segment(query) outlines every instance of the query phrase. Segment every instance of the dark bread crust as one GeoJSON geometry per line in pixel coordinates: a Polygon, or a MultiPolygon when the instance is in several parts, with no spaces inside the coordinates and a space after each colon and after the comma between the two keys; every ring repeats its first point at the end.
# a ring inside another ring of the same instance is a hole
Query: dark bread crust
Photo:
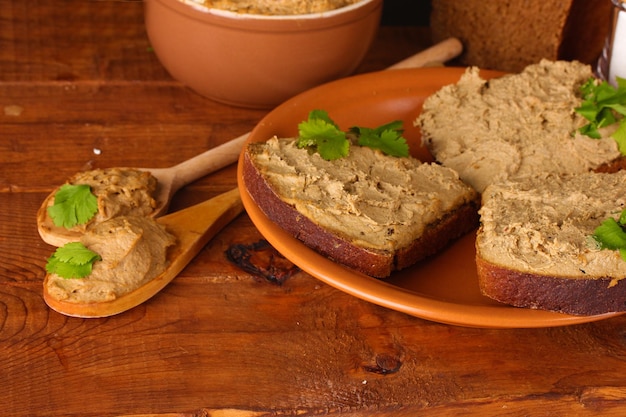
{"type": "Polygon", "coordinates": [[[624,169],[626,169],[626,157],[622,156],[614,160],[603,164],[593,170],[594,172],[609,173],[614,173],[624,169]]]}
{"type": "Polygon", "coordinates": [[[370,276],[381,278],[388,277],[392,271],[405,268],[424,258],[437,252],[454,240],[477,227],[479,200],[477,199],[461,207],[438,222],[428,227],[423,235],[409,246],[394,253],[390,252],[359,247],[341,236],[330,232],[316,224],[301,214],[292,206],[282,201],[254,164],[247,149],[244,155],[242,174],[249,194],[261,210],[268,218],[290,234],[314,250],[345,266],[370,276]]]}
{"type": "Polygon", "coordinates": [[[479,283],[482,293],[486,296],[500,302],[518,307],[547,310],[575,315],[592,315],[626,311],[626,280],[620,280],[614,287],[609,287],[611,278],[585,279],[575,279],[526,273],[512,270],[496,265],[483,259],[477,253],[476,262],[479,283]]]}

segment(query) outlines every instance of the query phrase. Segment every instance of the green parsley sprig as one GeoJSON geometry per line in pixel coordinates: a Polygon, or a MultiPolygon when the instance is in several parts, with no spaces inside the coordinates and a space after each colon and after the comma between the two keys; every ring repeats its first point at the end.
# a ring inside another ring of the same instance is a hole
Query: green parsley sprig
{"type": "Polygon", "coordinates": [[[599,245],[601,249],[618,250],[623,260],[626,260],[626,209],[621,212],[620,216],[617,221],[612,217],[605,220],[594,231],[593,237],[599,245]]]}
{"type": "Polygon", "coordinates": [[[324,110],[312,110],[309,115],[308,120],[302,122],[298,124],[299,135],[297,141],[297,146],[301,148],[308,147],[316,148],[322,158],[329,160],[334,160],[348,155],[350,144],[345,133],[338,126],[328,115],[324,110]]]}
{"type": "Polygon", "coordinates": [[[57,248],[53,255],[48,260],[46,266],[46,271],[57,275],[63,278],[70,279],[83,278],[91,274],[93,265],[95,261],[101,260],[101,256],[87,248],[81,242],[70,242],[61,247],[57,248]]]}
{"type": "Polygon", "coordinates": [[[409,147],[402,135],[402,121],[394,121],[375,128],[357,127],[352,127],[346,132],[342,131],[325,110],[314,110],[309,113],[308,119],[298,124],[299,135],[296,143],[299,148],[310,147],[315,148],[322,158],[326,160],[333,160],[348,156],[352,136],[358,145],[377,149],[390,156],[403,157],[409,156],[409,147]]]}
{"type": "Polygon", "coordinates": [[[358,144],[362,146],[366,146],[371,148],[380,150],[388,155],[402,157],[408,156],[409,152],[408,146],[405,139],[401,135],[403,131],[401,121],[394,121],[374,129],[361,127],[353,127],[348,130],[358,138],[358,144]]]}
{"type": "Polygon", "coordinates": [[[626,79],[620,77],[616,77],[617,83],[617,88],[605,81],[599,82],[595,78],[590,78],[586,83],[581,86],[583,101],[580,106],[574,110],[580,114],[589,122],[578,130],[580,133],[592,138],[597,139],[602,138],[599,129],[619,122],[619,126],[612,136],[616,140],[619,149],[622,154],[626,155],[626,79]]]}
{"type": "Polygon", "coordinates": [[[87,223],[98,211],[97,197],[91,191],[90,186],[82,184],[78,185],[68,184],[63,184],[56,193],[54,199],[54,204],[48,208],[48,213],[54,224],[58,227],[70,228],[80,224],[87,223]]]}

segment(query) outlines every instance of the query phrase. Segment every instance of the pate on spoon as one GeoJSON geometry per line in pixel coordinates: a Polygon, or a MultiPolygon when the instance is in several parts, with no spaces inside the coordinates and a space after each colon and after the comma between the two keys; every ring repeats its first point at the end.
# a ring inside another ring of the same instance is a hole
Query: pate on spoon
{"type": "MultiPolygon", "coordinates": [[[[154,198],[156,205],[155,209],[148,215],[151,217],[158,217],[166,213],[173,196],[180,188],[202,177],[218,170],[235,162],[239,156],[243,145],[248,137],[247,133],[239,137],[209,150],[169,168],[136,168],[142,171],[149,172],[157,181],[157,186],[154,198]]],[[[59,247],[69,242],[80,240],[83,231],[79,229],[69,229],[55,225],[48,212],[48,207],[53,205],[55,196],[59,188],[57,188],[45,199],[37,213],[37,225],[40,236],[48,244],[59,247]]]]}
{"type": "Polygon", "coordinates": [[[153,279],[139,287],[110,301],[81,303],[55,299],[48,290],[49,273],[45,277],[43,285],[43,299],[50,308],[64,315],[75,317],[90,318],[107,317],[124,312],[144,302],[155,295],[177,276],[207,243],[225,226],[242,212],[243,208],[238,189],[236,188],[211,199],[179,211],[157,218],[156,222],[165,227],[168,232],[175,236],[176,240],[175,244],[168,248],[166,269],[153,279]]]}

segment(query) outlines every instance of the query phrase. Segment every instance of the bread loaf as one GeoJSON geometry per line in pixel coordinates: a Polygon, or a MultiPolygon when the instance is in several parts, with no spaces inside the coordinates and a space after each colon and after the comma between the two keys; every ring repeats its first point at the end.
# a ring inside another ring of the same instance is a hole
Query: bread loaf
{"type": "Polygon", "coordinates": [[[610,217],[617,218],[626,206],[626,170],[615,173],[586,173],[571,175],[563,175],[544,173],[518,180],[513,180],[487,186],[482,196],[481,222],[476,241],[477,269],[481,290],[487,296],[510,305],[584,315],[626,311],[626,263],[617,250],[601,250],[592,235],[601,222],[610,217]]]}
{"type": "Polygon", "coordinates": [[[339,263],[368,275],[381,278],[387,277],[392,271],[404,268],[438,251],[453,240],[474,229],[477,225],[478,195],[472,188],[462,182],[453,170],[434,164],[423,163],[413,158],[399,158],[385,155],[370,148],[351,145],[349,156],[331,161],[322,159],[319,154],[297,147],[294,139],[272,138],[266,142],[249,144],[245,151],[243,163],[243,177],[249,194],[268,218],[310,247],[339,263]]]}
{"type": "Polygon", "coordinates": [[[456,84],[446,86],[425,100],[422,111],[415,124],[420,126],[423,141],[437,161],[457,171],[462,179],[480,192],[490,183],[531,175],[537,172],[572,173],[589,171],[618,160],[621,156],[615,140],[610,137],[616,126],[602,129],[603,139],[592,139],[577,132],[587,121],[573,110],[581,104],[580,86],[592,76],[591,67],[579,62],[543,60],[525,68],[521,73],[507,75],[487,81],[481,77],[477,67],[470,67],[456,84]]]}
{"type": "Polygon", "coordinates": [[[542,59],[559,60],[576,60],[593,65],[600,55],[610,24],[612,6],[610,0],[562,0],[556,1],[534,0],[501,0],[495,1],[473,0],[433,0],[430,24],[434,41],[439,42],[451,36],[459,38],[464,46],[464,51],[460,58],[460,64],[510,72],[518,72],[528,65],[538,62],[542,59]]]}

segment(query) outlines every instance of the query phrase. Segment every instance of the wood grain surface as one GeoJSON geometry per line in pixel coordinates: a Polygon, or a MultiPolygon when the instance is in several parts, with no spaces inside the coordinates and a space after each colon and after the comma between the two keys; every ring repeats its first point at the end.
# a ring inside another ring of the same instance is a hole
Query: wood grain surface
{"type": "MultiPolygon", "coordinates": [[[[383,416],[505,415],[510,416],[620,416],[626,414],[626,317],[560,328],[504,330],[462,328],[426,321],[367,303],[336,290],[299,271],[280,283],[245,271],[228,260],[225,252],[234,244],[249,245],[263,238],[244,213],[215,237],[172,283],[151,300],[123,314],[104,319],[72,319],[49,310],[42,298],[44,266],[53,249],[41,241],[36,230],[35,212],[48,193],[73,173],[88,168],[115,166],[167,167],[251,130],[267,111],[230,107],[202,98],[170,78],[155,57],[143,29],[143,2],[68,0],[60,2],[0,0],[0,382],[0,413],[4,416],[161,416],[383,416]]],[[[381,27],[376,43],[358,72],[380,70],[431,45],[428,27],[381,27]]],[[[183,188],[176,196],[171,210],[182,208],[231,189],[236,183],[233,165],[183,188]]]]}

